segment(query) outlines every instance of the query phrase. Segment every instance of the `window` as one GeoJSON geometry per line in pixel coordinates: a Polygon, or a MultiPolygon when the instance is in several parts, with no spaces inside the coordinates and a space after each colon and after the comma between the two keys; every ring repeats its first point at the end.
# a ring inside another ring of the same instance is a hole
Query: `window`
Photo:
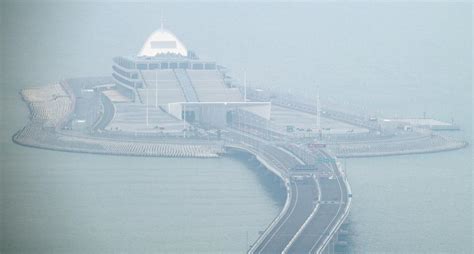
{"type": "Polygon", "coordinates": [[[120,74],[120,75],[125,77],[130,78],[130,74],[127,72],[122,70],[115,66],[112,67],[115,72],[120,74]]]}
{"type": "Polygon", "coordinates": [[[147,68],[147,64],[142,64],[144,63],[140,64],[137,64],[137,68],[140,70],[146,70],[147,68]]]}

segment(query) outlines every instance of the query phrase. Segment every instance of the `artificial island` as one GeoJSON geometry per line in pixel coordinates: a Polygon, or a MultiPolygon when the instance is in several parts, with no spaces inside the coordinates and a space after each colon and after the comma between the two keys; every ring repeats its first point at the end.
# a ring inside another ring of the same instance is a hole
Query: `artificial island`
{"type": "Polygon", "coordinates": [[[248,253],[336,253],[344,250],[347,244],[345,221],[351,206],[352,192],[343,167],[338,158],[398,155],[446,151],[465,147],[467,142],[442,135],[439,130],[455,130],[460,128],[453,124],[426,118],[387,119],[382,116],[367,115],[338,109],[337,105],[325,104],[318,92],[311,98],[254,86],[250,87],[245,80],[241,83],[230,76],[228,70],[214,61],[199,58],[197,54],[187,49],[177,36],[162,27],[150,35],[137,55],[114,57],[112,65],[112,76],[66,79],[54,84],[21,90],[20,95],[29,107],[30,115],[28,124],[12,136],[13,142],[25,146],[62,151],[131,156],[189,157],[211,158],[231,154],[246,153],[255,160],[286,189],[286,202],[278,215],[249,247],[248,253]]]}

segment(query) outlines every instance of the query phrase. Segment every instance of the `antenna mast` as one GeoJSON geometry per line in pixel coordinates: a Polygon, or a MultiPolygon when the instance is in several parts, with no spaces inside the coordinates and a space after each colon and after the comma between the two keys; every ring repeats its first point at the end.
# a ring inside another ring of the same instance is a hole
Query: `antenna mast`
{"type": "Polygon", "coordinates": [[[160,27],[162,31],[164,28],[164,22],[163,11],[161,11],[161,26],[160,27]]]}

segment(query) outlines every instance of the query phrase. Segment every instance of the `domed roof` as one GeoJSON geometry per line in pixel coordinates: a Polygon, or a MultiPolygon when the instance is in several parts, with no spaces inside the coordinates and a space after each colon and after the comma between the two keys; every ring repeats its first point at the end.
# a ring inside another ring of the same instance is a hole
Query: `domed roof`
{"type": "Polygon", "coordinates": [[[187,56],[187,50],[183,43],[171,32],[161,27],[161,28],[152,33],[147,39],[138,55],[139,56],[145,56],[152,57],[161,54],[165,54],[169,53],[183,56],[187,56]]]}

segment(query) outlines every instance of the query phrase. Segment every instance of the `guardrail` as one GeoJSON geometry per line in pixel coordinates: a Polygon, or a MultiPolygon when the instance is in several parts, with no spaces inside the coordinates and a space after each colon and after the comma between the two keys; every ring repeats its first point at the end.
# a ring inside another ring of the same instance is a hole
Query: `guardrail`
{"type": "MultiPolygon", "coordinates": [[[[225,138],[227,143],[224,146],[237,148],[248,152],[255,155],[256,157],[266,168],[274,173],[284,181],[287,189],[287,199],[284,207],[277,217],[276,217],[259,237],[255,243],[251,245],[248,253],[253,253],[262,244],[265,239],[271,232],[275,226],[287,212],[292,196],[289,176],[287,173],[287,168],[282,164],[275,166],[270,165],[276,162],[270,158],[274,155],[271,150],[267,151],[268,146],[274,146],[274,143],[269,144],[264,140],[261,141],[256,138],[247,135],[236,133],[229,133],[225,138]]],[[[335,225],[319,247],[318,250],[324,250],[346,218],[349,211],[351,199],[347,197],[348,200],[341,218],[338,219],[335,225]]],[[[347,195],[351,191],[345,175],[339,167],[340,167],[335,156],[326,151],[322,151],[324,155],[335,159],[329,161],[334,169],[334,170],[338,172],[338,179],[341,178],[344,185],[345,186],[339,185],[348,191],[344,194],[341,191],[341,195],[347,195]]],[[[319,204],[317,204],[310,215],[305,221],[301,227],[285,247],[283,253],[287,252],[291,246],[301,234],[304,229],[314,217],[319,207],[319,204]]],[[[310,153],[312,152],[299,147],[297,153],[300,155],[310,153]]],[[[318,183],[318,201],[321,197],[321,190],[318,183]]],[[[338,213],[335,218],[339,217],[339,210],[338,213]]],[[[281,160],[283,158],[277,158],[281,160]]]]}
{"type": "Polygon", "coordinates": [[[271,159],[272,154],[264,151],[265,144],[262,142],[256,139],[236,133],[228,133],[224,138],[226,142],[224,146],[243,150],[255,156],[257,160],[265,166],[265,168],[272,172],[280,178],[285,184],[287,192],[287,197],[283,208],[278,215],[272,221],[263,232],[257,239],[255,243],[251,245],[251,247],[247,253],[253,253],[258,246],[259,246],[272,230],[275,226],[280,220],[287,212],[293,195],[291,189],[289,178],[285,171],[286,171],[284,165],[280,163],[278,166],[273,166],[270,164],[275,163],[275,158],[271,159]]]}
{"type": "Polygon", "coordinates": [[[321,253],[326,247],[329,242],[333,239],[335,234],[336,234],[340,227],[347,217],[349,213],[352,200],[352,196],[351,198],[352,193],[349,182],[347,180],[347,176],[341,168],[340,165],[337,160],[337,157],[331,153],[332,152],[325,150],[327,151],[321,151],[327,155],[336,159],[335,163],[334,161],[335,168],[339,173],[345,186],[347,194],[348,194],[346,206],[342,216],[338,221],[331,231],[321,247],[319,248],[318,249],[316,253],[321,253]]]}
{"type": "Polygon", "coordinates": [[[282,253],[285,254],[287,253],[289,249],[300,235],[301,235],[303,231],[307,225],[313,218],[317,212],[319,208],[319,203],[321,196],[321,191],[320,186],[316,179],[315,179],[318,189],[318,202],[310,215],[305,221],[301,227],[297,232],[295,235],[285,247],[282,253]]]}

